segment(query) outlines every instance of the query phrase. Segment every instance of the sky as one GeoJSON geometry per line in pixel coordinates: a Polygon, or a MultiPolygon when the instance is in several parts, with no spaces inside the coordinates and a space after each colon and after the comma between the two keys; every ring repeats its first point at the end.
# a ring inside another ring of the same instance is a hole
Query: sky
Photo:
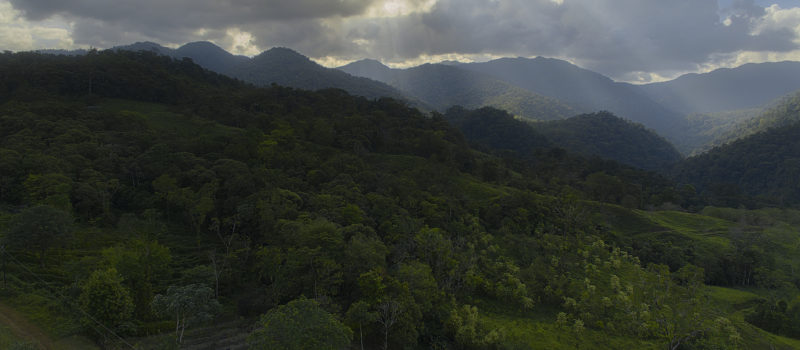
{"type": "Polygon", "coordinates": [[[152,41],[171,47],[202,40],[210,41],[233,53],[252,56],[275,46],[289,47],[331,68],[362,58],[376,59],[393,67],[405,67],[444,60],[481,61],[502,57],[551,57],[563,59],[621,81],[640,83],[670,79],[687,72],[705,72],[722,67],[734,67],[745,63],[790,60],[800,60],[800,0],[290,0],[0,0],[0,50],[20,51],[42,49],[108,48],[140,41],[152,41]]]}

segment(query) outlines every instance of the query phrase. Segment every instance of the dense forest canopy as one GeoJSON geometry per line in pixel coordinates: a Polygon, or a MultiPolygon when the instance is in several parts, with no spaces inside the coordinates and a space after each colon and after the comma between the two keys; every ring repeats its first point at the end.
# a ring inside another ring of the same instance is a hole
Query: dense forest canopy
{"type": "Polygon", "coordinates": [[[572,152],[588,156],[597,156],[644,169],[653,170],[665,170],[681,160],[682,156],[669,142],[651,130],[647,129],[643,126],[618,117],[608,112],[600,112],[580,115],[565,120],[532,124],[536,130],[545,135],[556,144],[572,152]]]}
{"type": "Polygon", "coordinates": [[[509,139],[536,133],[500,110],[493,128],[510,143],[502,144],[494,137],[476,138],[465,123],[481,111],[460,110],[465,119],[452,126],[442,114],[425,114],[396,100],[356,98],[336,88],[311,92],[277,86],[258,88],[202,69],[189,60],[177,60],[145,52],[92,52],[80,57],[0,53],[0,240],[9,263],[3,266],[2,300],[35,316],[54,336],[84,335],[105,348],[168,348],[199,341],[212,349],[230,341],[253,349],[354,348],[414,349],[569,348],[791,348],[795,340],[775,337],[760,329],[796,337],[796,328],[779,326],[775,319],[797,322],[798,259],[794,226],[800,213],[792,211],[754,211],[706,207],[701,213],[685,213],[704,207],[693,188],[607,160],[577,156],[534,139],[519,143],[509,139]],[[770,291],[769,300],[731,287],[770,291]],[[746,320],[740,312],[745,307],[753,308],[746,320]],[[210,337],[194,329],[210,328],[210,337]]]}

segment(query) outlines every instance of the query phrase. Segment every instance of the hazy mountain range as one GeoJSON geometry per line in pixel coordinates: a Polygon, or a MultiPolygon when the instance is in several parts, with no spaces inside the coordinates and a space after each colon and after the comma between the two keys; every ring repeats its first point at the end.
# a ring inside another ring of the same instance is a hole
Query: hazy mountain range
{"type": "MultiPolygon", "coordinates": [[[[352,94],[369,98],[390,97],[408,101],[407,95],[388,85],[378,81],[350,75],[338,70],[324,67],[312,61],[306,57],[290,49],[284,48],[272,48],[252,58],[234,55],[209,42],[195,42],[184,45],[176,49],[167,48],[155,43],[143,42],[112,48],[115,50],[144,51],[153,51],[163,55],[179,58],[187,57],[206,69],[258,85],[267,86],[274,83],[280,85],[309,90],[317,90],[325,88],[337,88],[345,90],[352,94]]],[[[420,103],[410,102],[418,107],[425,107],[420,103]]]]}
{"type": "MultiPolygon", "coordinates": [[[[640,85],[617,82],[598,73],[581,68],[566,61],[549,58],[505,58],[479,63],[446,62],[439,64],[427,64],[406,69],[393,69],[377,61],[367,59],[351,63],[338,69],[327,68],[288,48],[273,48],[252,58],[234,55],[209,42],[193,42],[173,50],[155,43],[144,42],[112,48],[116,50],[150,51],[180,59],[186,56],[204,68],[261,86],[276,84],[310,90],[338,88],[353,94],[373,99],[385,96],[400,99],[425,110],[435,109],[442,112],[455,105],[471,108],[490,106],[508,111],[516,117],[533,120],[560,120],[579,114],[607,111],[653,130],[671,142],[681,153],[688,154],[737,138],[742,123],[758,116],[761,110],[783,96],[800,88],[800,62],[749,64],[734,69],[721,69],[702,74],[688,74],[671,81],[640,85]]],[[[82,54],[86,51],[41,51],[56,54],[82,54]]]]}
{"type": "Polygon", "coordinates": [[[372,60],[367,60],[353,63],[338,69],[356,76],[361,76],[387,83],[409,95],[424,101],[439,110],[445,110],[455,105],[471,108],[490,106],[506,110],[515,115],[532,120],[540,120],[563,119],[579,113],[577,109],[557,99],[545,96],[483,73],[463,69],[457,66],[440,64],[427,64],[404,70],[390,68],[372,60]]]}

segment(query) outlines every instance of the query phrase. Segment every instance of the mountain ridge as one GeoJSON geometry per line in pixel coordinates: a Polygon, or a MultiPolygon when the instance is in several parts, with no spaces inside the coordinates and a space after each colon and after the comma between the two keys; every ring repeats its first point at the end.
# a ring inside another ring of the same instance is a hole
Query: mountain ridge
{"type": "Polygon", "coordinates": [[[461,64],[462,68],[487,74],[520,87],[564,102],[574,106],[582,113],[586,113],[607,110],[621,117],[644,125],[655,130],[673,141],[679,139],[680,134],[685,128],[686,122],[684,117],[669,110],[638,91],[634,85],[615,81],[599,73],[575,65],[567,61],[551,58],[537,57],[532,59],[524,58],[502,58],[486,62],[461,64]]]}
{"type": "Polygon", "coordinates": [[[707,73],[691,73],[683,75],[670,81],[640,85],[642,90],[656,100],[677,111],[686,113],[695,112],[718,112],[760,107],[779,97],[800,89],[800,62],[794,61],[783,61],[779,62],[749,63],[733,68],[720,68],[707,73]]]}
{"type": "Polygon", "coordinates": [[[578,113],[575,109],[561,101],[526,90],[484,74],[463,69],[459,66],[428,63],[405,69],[392,69],[374,60],[361,60],[338,68],[348,73],[382,81],[421,100],[442,111],[454,106],[462,106],[468,108],[478,108],[488,106],[504,109],[518,116],[533,120],[541,120],[562,119],[578,113]]]}
{"type": "MultiPolygon", "coordinates": [[[[735,68],[725,68],[706,73],[690,73],[666,82],[639,85],[617,82],[606,76],[559,59],[542,57],[528,58],[501,58],[487,62],[465,63],[452,61],[439,64],[427,64],[404,69],[393,69],[374,59],[356,61],[337,69],[323,67],[312,60],[288,48],[271,48],[252,58],[234,55],[208,41],[188,43],[174,50],[153,42],[141,42],[112,48],[112,50],[151,51],[176,58],[189,57],[204,68],[262,86],[274,83],[304,89],[340,88],[352,94],[374,99],[386,96],[402,100],[424,110],[436,109],[443,111],[456,104],[471,108],[490,106],[505,109],[516,115],[538,120],[561,119],[580,114],[607,110],[618,116],[644,125],[665,137],[686,155],[705,149],[697,144],[706,139],[709,131],[696,125],[704,121],[694,117],[706,110],[733,111],[735,107],[760,105],[786,94],[789,89],[800,89],[800,62],[749,63],[735,68]],[[778,80],[779,84],[764,83],[778,80]]],[[[734,114],[724,113],[714,121],[714,128],[727,128],[740,122],[724,119],[734,114]]],[[[53,54],[86,54],[81,51],[68,52],[55,50],[53,54]]],[[[720,134],[728,131],[720,129],[720,134]]]]}
{"type": "Polygon", "coordinates": [[[352,94],[373,99],[384,97],[390,97],[408,102],[422,109],[428,109],[424,104],[409,98],[402,93],[384,83],[350,75],[334,69],[324,67],[305,56],[287,47],[274,47],[251,58],[232,54],[211,42],[201,41],[188,43],[176,49],[168,48],[154,42],[138,42],[130,45],[113,47],[112,50],[149,51],[179,59],[186,56],[202,67],[218,73],[237,78],[256,85],[267,86],[273,83],[290,87],[311,90],[330,88],[340,88],[352,94]]]}

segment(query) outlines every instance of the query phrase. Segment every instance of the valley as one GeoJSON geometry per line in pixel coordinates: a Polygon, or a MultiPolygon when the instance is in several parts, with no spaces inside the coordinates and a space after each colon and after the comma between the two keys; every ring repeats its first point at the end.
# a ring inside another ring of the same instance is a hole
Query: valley
{"type": "Polygon", "coordinates": [[[767,75],[779,88],[753,84],[754,98],[701,106],[674,91],[729,93],[705,88],[715,80],[752,79],[753,69],[773,70],[783,65],[751,66],[650,85],[623,84],[555,58],[500,59],[483,63],[432,64],[396,70],[374,61],[358,61],[339,70],[323,67],[290,49],[276,47],[252,58],[233,55],[210,43],[191,43],[173,50],[148,42],[67,56],[28,52],[0,54],[0,238],[4,259],[0,302],[20,315],[0,326],[0,346],[25,349],[51,343],[112,349],[311,348],[442,348],[465,349],[581,348],[798,349],[800,219],[796,138],[797,94],[790,75],[767,75]],[[25,318],[43,334],[17,330],[25,318]]]}

